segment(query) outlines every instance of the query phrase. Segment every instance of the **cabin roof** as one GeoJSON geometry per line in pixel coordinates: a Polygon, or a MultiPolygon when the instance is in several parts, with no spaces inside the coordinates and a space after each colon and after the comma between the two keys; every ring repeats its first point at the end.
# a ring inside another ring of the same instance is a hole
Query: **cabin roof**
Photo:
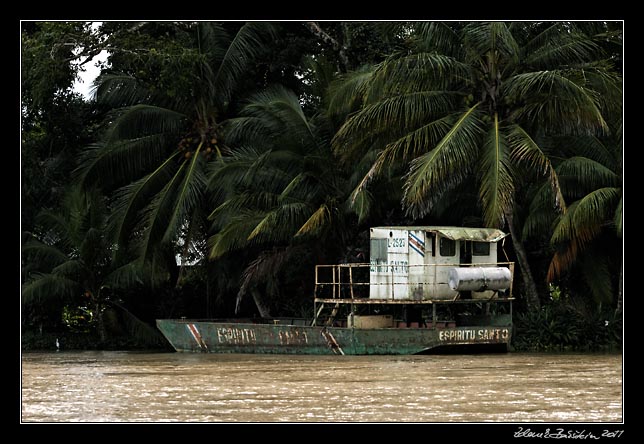
{"type": "Polygon", "coordinates": [[[484,242],[496,242],[509,235],[500,230],[492,228],[477,228],[463,227],[441,226],[384,226],[382,227],[372,227],[375,229],[390,229],[414,231],[421,231],[438,233],[447,238],[454,240],[464,240],[484,242]]]}

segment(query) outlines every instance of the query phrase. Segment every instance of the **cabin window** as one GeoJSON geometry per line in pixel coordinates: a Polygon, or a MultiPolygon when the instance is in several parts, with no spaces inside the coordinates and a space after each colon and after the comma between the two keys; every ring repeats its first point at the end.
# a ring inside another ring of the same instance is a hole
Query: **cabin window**
{"type": "Polygon", "coordinates": [[[456,243],[454,240],[442,237],[440,239],[440,255],[444,257],[448,257],[455,256],[456,252],[456,243]]]}
{"type": "Polygon", "coordinates": [[[436,235],[432,233],[426,233],[426,237],[427,235],[429,239],[428,247],[430,251],[431,249],[431,256],[435,257],[436,253],[436,235]]]}
{"type": "Polygon", "coordinates": [[[473,242],[472,253],[475,256],[489,256],[490,254],[490,243],[486,242],[475,242],[477,241],[473,242]]]}
{"type": "Polygon", "coordinates": [[[371,271],[379,272],[386,271],[387,257],[387,249],[388,241],[385,237],[384,239],[370,239],[370,255],[371,271]],[[384,264],[384,268],[380,266],[384,264]]]}

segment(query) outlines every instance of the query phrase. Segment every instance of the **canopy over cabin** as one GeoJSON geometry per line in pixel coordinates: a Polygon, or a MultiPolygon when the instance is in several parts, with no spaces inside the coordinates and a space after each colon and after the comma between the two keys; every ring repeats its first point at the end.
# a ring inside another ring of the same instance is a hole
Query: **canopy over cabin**
{"type": "Polygon", "coordinates": [[[427,226],[415,226],[411,227],[375,227],[370,229],[370,299],[408,299],[413,300],[434,299],[454,299],[465,289],[472,298],[489,298],[497,291],[508,287],[511,281],[510,270],[498,261],[498,243],[508,235],[498,229],[455,227],[427,226]],[[469,281],[469,288],[464,282],[469,281]]]}

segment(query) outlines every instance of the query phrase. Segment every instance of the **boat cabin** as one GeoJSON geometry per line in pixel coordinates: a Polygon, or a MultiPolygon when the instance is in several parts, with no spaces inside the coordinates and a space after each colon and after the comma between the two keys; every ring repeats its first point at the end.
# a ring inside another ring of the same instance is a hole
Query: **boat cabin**
{"type": "Polygon", "coordinates": [[[370,262],[369,267],[370,287],[369,298],[374,299],[417,300],[443,300],[456,298],[459,294],[466,291],[471,298],[490,298],[495,291],[506,290],[511,284],[511,270],[507,267],[500,266],[498,245],[507,235],[498,229],[430,226],[416,226],[414,227],[375,227],[370,229],[370,262]]]}

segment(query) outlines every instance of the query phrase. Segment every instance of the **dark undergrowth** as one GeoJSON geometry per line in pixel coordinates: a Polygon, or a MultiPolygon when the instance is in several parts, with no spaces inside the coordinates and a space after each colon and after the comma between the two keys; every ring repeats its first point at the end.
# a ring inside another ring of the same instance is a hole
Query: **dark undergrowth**
{"type": "Polygon", "coordinates": [[[564,351],[615,352],[622,350],[623,325],[621,316],[617,316],[613,309],[589,304],[571,299],[564,299],[549,302],[543,305],[539,311],[522,313],[515,315],[514,320],[515,329],[512,346],[515,351],[564,351]]]}

